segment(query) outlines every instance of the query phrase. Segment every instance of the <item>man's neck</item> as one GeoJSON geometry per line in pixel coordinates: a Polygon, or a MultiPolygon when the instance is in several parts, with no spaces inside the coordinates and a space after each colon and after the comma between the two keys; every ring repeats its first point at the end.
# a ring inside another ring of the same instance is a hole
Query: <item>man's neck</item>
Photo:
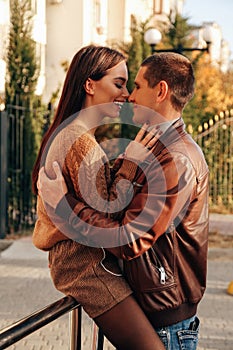
{"type": "Polygon", "coordinates": [[[181,117],[182,112],[180,111],[175,110],[171,104],[172,103],[164,103],[160,105],[158,105],[156,110],[154,116],[152,116],[151,121],[150,119],[151,124],[158,124],[158,117],[159,115],[160,122],[169,122],[177,119],[181,117]]]}
{"type": "Polygon", "coordinates": [[[179,116],[178,118],[171,120],[164,121],[160,123],[158,123],[151,125],[150,126],[148,129],[148,131],[153,129],[155,126],[160,128],[158,129],[163,132],[163,135],[169,127],[176,121],[181,117],[179,116]]]}

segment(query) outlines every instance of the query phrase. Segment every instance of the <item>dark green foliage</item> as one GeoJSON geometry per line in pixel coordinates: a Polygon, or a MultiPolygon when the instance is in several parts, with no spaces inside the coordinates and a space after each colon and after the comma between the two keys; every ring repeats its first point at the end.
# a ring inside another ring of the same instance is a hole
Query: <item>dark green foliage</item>
{"type": "Polygon", "coordinates": [[[128,85],[129,92],[133,92],[132,91],[134,87],[134,80],[137,72],[142,62],[150,53],[150,49],[149,45],[145,43],[144,38],[145,29],[148,21],[140,23],[138,23],[136,19],[132,14],[131,19],[131,33],[132,41],[128,47],[129,48],[125,47],[126,53],[128,56],[129,78],[127,87],[128,85]]]}
{"type": "Polygon", "coordinates": [[[35,91],[39,73],[39,67],[36,54],[36,44],[32,37],[32,32],[33,14],[31,10],[31,0],[10,0],[10,26],[7,56],[6,97],[6,110],[8,114],[8,216],[8,229],[10,232],[20,230],[24,224],[33,223],[32,215],[34,208],[35,200],[31,190],[31,172],[38,150],[42,135],[45,109],[42,105],[40,99],[35,95],[35,91]]]}
{"type": "Polygon", "coordinates": [[[170,24],[169,23],[168,29],[164,31],[163,36],[163,44],[165,48],[172,48],[170,49],[183,48],[188,47],[188,48],[192,47],[193,43],[193,39],[190,35],[191,31],[194,27],[187,23],[189,19],[188,17],[183,17],[177,13],[174,18],[172,14],[171,14],[168,19],[170,24]]]}
{"type": "Polygon", "coordinates": [[[29,107],[31,104],[31,99],[34,94],[38,77],[38,66],[36,56],[36,44],[32,38],[32,14],[30,10],[31,2],[30,0],[10,0],[10,7],[11,13],[10,22],[9,45],[7,55],[7,65],[6,88],[6,104],[17,104],[29,107]]]}

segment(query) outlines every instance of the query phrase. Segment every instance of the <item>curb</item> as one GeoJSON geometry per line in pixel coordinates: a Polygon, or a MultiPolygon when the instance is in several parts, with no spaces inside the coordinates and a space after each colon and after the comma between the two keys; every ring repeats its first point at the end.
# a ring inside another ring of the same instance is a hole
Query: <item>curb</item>
{"type": "Polygon", "coordinates": [[[13,240],[12,240],[0,239],[0,253],[11,246],[11,244],[15,241],[13,240]]]}

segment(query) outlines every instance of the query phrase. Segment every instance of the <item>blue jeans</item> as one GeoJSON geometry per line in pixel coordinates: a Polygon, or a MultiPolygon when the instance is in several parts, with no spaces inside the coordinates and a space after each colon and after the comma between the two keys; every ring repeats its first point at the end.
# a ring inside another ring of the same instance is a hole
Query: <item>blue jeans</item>
{"type": "Polygon", "coordinates": [[[184,320],[176,324],[170,326],[158,328],[155,329],[159,336],[165,346],[166,350],[196,350],[198,341],[199,326],[200,322],[197,316],[184,320]]]}

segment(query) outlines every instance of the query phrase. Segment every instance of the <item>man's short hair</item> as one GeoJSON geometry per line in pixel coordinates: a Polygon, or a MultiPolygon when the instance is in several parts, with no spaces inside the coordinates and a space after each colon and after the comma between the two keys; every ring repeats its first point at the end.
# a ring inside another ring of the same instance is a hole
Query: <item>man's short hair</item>
{"type": "Polygon", "coordinates": [[[147,67],[144,77],[148,82],[148,86],[152,88],[154,87],[162,80],[166,81],[170,90],[171,94],[171,102],[174,109],[178,111],[182,111],[186,104],[190,101],[194,94],[195,79],[192,65],[188,58],[180,54],[171,52],[161,52],[148,57],[142,62],[141,66],[147,67]]]}

